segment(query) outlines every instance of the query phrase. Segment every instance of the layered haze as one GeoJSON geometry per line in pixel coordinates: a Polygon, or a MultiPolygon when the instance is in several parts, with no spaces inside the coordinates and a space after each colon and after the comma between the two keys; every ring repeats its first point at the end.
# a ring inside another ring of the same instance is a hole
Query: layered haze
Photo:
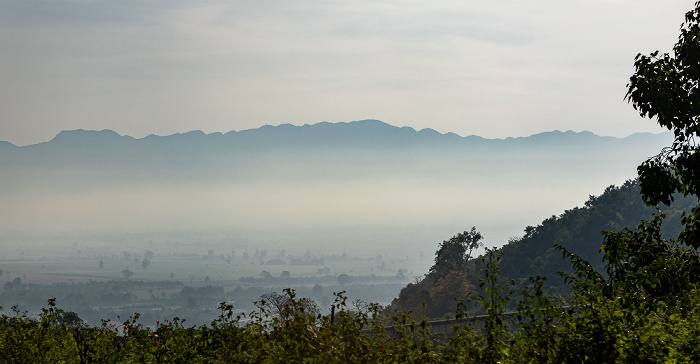
{"type": "Polygon", "coordinates": [[[279,232],[296,242],[295,233],[307,236],[302,242],[315,247],[334,242],[339,248],[384,245],[432,248],[438,242],[474,225],[486,236],[486,246],[502,246],[509,237],[522,235],[523,229],[565,209],[582,205],[590,194],[600,194],[606,187],[635,177],[637,165],[669,143],[671,135],[635,134],[625,138],[601,137],[588,132],[549,132],[522,138],[492,139],[394,127],[374,119],[348,123],[323,123],[302,126],[280,125],[235,132],[206,134],[198,131],[137,139],[110,131],[66,130],[47,142],[22,147],[0,142],[0,199],[0,229],[6,237],[15,234],[74,234],[191,231],[279,232]]]}

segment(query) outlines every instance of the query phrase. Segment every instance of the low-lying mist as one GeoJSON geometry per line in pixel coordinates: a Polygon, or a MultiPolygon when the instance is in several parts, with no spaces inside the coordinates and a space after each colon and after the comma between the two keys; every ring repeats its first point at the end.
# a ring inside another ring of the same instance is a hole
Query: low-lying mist
{"type": "MultiPolygon", "coordinates": [[[[598,194],[610,184],[618,184],[634,176],[632,167],[604,174],[595,169],[582,174],[581,165],[563,165],[510,169],[496,175],[475,167],[458,171],[448,171],[444,174],[356,179],[285,180],[236,181],[228,183],[178,182],[147,183],[105,187],[91,186],[85,192],[75,191],[59,192],[36,190],[30,193],[3,195],[4,207],[0,209],[1,230],[37,233],[151,232],[156,231],[225,229],[313,230],[336,229],[345,241],[361,247],[365,243],[352,237],[363,229],[423,229],[442,232],[425,242],[385,241],[386,245],[418,244],[430,247],[458,232],[477,226],[484,233],[488,245],[501,246],[510,236],[520,236],[525,226],[535,225],[545,218],[581,204],[592,194],[598,194]]],[[[309,245],[326,243],[309,241],[309,245]]]]}
{"type": "Polygon", "coordinates": [[[269,127],[247,132],[207,135],[195,132],[167,137],[128,138],[112,132],[63,132],[50,142],[24,147],[0,144],[0,280],[0,306],[37,310],[52,296],[95,323],[137,310],[156,319],[185,315],[202,325],[214,313],[217,302],[229,301],[246,310],[262,294],[289,286],[328,308],[334,291],[346,290],[351,298],[388,304],[403,286],[429,272],[438,243],[474,226],[483,234],[486,247],[502,246],[512,237],[521,237],[526,227],[585,203],[589,196],[601,194],[606,187],[636,177],[636,166],[669,142],[669,135],[637,135],[622,139],[600,137],[587,133],[545,133],[526,138],[491,140],[394,127],[375,121],[354,123],[269,127]],[[351,284],[338,280],[342,275],[351,278],[351,284]]]}
{"type": "MultiPolygon", "coordinates": [[[[524,228],[582,203],[611,184],[620,184],[636,175],[636,166],[667,143],[668,135],[637,135],[622,139],[600,137],[587,133],[545,133],[526,138],[492,140],[392,127],[375,120],[345,124],[320,124],[302,127],[282,126],[224,135],[195,133],[135,140],[112,132],[63,132],[50,142],[27,147],[2,149],[0,164],[7,173],[0,174],[0,231],[34,234],[133,233],[220,229],[233,231],[260,230],[310,231],[333,229],[343,244],[376,246],[359,238],[362,230],[411,229],[416,239],[382,242],[387,246],[418,246],[428,250],[451,235],[475,226],[484,234],[487,246],[502,246],[510,236],[520,236],[524,228]]],[[[307,241],[303,244],[328,246],[326,242],[307,241]]]]}

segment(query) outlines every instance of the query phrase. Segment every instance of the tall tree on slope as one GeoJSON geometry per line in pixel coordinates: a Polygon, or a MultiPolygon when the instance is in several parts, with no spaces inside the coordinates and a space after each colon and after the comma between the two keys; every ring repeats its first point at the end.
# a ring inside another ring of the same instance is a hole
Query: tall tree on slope
{"type": "MultiPolygon", "coordinates": [[[[657,155],[644,162],[638,169],[642,195],[646,203],[654,205],[661,203],[668,205],[673,201],[673,194],[680,193],[686,196],[700,196],[700,148],[696,140],[700,135],[700,0],[693,9],[686,14],[679,39],[673,49],[673,55],[656,51],[647,56],[640,54],[635,58],[636,73],[630,78],[626,98],[643,117],[655,118],[660,125],[674,132],[675,139],[671,146],[665,148],[657,155]]],[[[696,206],[683,218],[684,230],[678,238],[682,242],[696,248],[700,247],[700,206],[696,206]]]]}

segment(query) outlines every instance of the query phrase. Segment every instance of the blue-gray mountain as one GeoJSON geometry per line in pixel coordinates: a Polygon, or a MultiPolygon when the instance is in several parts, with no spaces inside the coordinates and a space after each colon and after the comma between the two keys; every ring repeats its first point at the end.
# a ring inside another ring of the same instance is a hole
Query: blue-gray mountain
{"type": "MultiPolygon", "coordinates": [[[[478,174],[503,172],[507,174],[518,173],[521,167],[540,169],[574,167],[574,171],[597,164],[600,170],[631,161],[640,161],[671,141],[671,135],[642,133],[623,138],[601,137],[588,132],[556,131],[537,134],[527,137],[500,139],[486,139],[476,136],[461,137],[452,133],[442,134],[430,129],[417,130],[407,127],[395,127],[376,120],[365,120],[349,123],[324,123],[300,126],[286,124],[236,132],[206,134],[200,131],[164,136],[151,135],[140,139],[120,135],[111,130],[93,131],[79,130],[63,131],[49,142],[20,147],[4,142],[0,142],[0,169],[14,172],[3,174],[2,189],[24,187],[38,172],[54,189],[59,180],[80,176],[86,182],[112,184],[132,183],[145,179],[188,179],[199,180],[214,179],[301,178],[306,179],[335,177],[354,178],[381,175],[453,174],[468,169],[478,174]]],[[[629,162],[624,170],[633,171],[637,164],[629,162]]]]}
{"type": "Polygon", "coordinates": [[[0,198],[5,202],[0,209],[0,230],[108,229],[112,230],[229,227],[306,227],[351,226],[356,230],[366,227],[407,227],[431,230],[420,238],[440,232],[432,241],[422,241],[426,251],[447,235],[476,224],[491,245],[501,245],[511,235],[519,235],[524,226],[535,224],[546,217],[583,203],[589,195],[601,193],[606,187],[635,177],[637,165],[672,141],[671,134],[635,134],[625,138],[601,137],[588,132],[548,132],[520,138],[493,139],[393,126],[373,119],[348,123],[266,126],[251,130],[206,134],[200,131],[164,136],[152,135],[139,139],[107,131],[64,130],[49,142],[20,147],[4,142],[0,143],[0,198]]]}

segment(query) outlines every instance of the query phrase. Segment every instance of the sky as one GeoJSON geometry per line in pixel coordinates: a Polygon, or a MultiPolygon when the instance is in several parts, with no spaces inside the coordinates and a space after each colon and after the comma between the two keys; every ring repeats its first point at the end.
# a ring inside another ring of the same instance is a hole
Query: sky
{"type": "Polygon", "coordinates": [[[550,130],[589,130],[597,134],[623,137],[636,132],[662,132],[654,121],[642,119],[624,99],[635,55],[655,51],[670,52],[678,36],[685,12],[693,8],[694,0],[557,0],[367,1],[361,0],[291,1],[287,0],[221,1],[87,1],[24,1],[0,0],[0,139],[22,146],[49,140],[63,129],[110,129],[139,138],[151,134],[166,135],[193,130],[223,132],[289,123],[297,125],[375,119],[394,125],[495,138],[529,135],[550,130]]]}

